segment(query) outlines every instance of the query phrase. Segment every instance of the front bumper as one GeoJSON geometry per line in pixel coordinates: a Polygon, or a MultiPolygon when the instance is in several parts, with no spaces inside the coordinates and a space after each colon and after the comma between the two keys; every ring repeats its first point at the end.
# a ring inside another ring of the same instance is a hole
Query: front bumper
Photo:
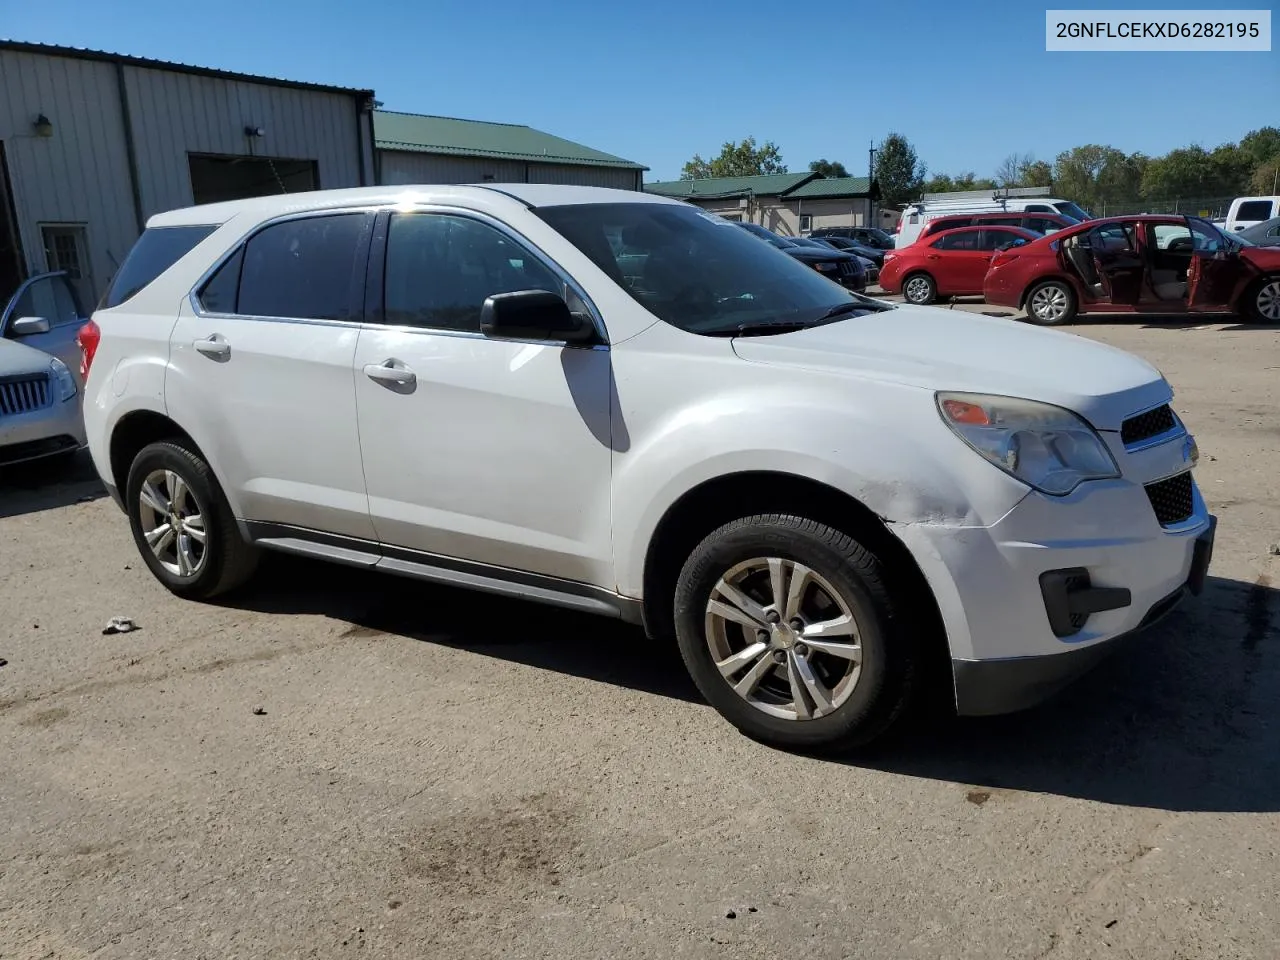
{"type": "Polygon", "coordinates": [[[1104,641],[1052,655],[981,660],[952,660],[957,712],[961,715],[975,716],[1005,714],[1028,708],[1044,701],[1065,688],[1119,648],[1133,642],[1172,611],[1188,594],[1197,595],[1202,591],[1211,560],[1217,519],[1211,517],[1209,526],[1194,542],[1192,563],[1186,582],[1151,607],[1134,630],[1104,641]]]}
{"type": "Polygon", "coordinates": [[[79,396],[65,401],[54,401],[50,406],[16,415],[0,416],[0,466],[5,466],[76,450],[85,446],[86,440],[79,396]]]}
{"type": "Polygon", "coordinates": [[[1142,484],[1119,480],[1085,484],[1069,497],[1055,498],[1032,493],[990,527],[920,523],[890,525],[914,555],[933,592],[947,632],[958,710],[963,714],[1004,713],[1032,705],[1055,692],[1102,658],[1118,639],[1148,627],[1187,593],[1200,590],[1208,567],[1216,525],[1193,484],[1191,515],[1175,524],[1161,527],[1142,484]]]}

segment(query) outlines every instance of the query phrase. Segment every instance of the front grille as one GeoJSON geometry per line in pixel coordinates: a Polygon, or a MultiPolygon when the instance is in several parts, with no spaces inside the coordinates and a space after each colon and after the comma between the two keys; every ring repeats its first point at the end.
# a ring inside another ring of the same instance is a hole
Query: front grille
{"type": "Polygon", "coordinates": [[[1193,514],[1193,484],[1191,472],[1187,471],[1176,476],[1146,485],[1145,489],[1160,526],[1168,526],[1184,521],[1193,514]]]}
{"type": "Polygon", "coordinates": [[[1171,407],[1167,404],[1123,421],[1121,428],[1121,439],[1126,446],[1135,444],[1173,429],[1177,425],[1171,407]]]}
{"type": "Polygon", "coordinates": [[[860,265],[853,261],[840,261],[839,264],[840,273],[843,275],[855,275],[860,272],[860,265]]]}
{"type": "Polygon", "coordinates": [[[50,404],[51,395],[48,373],[34,375],[28,374],[0,378],[0,416],[16,415],[42,409],[50,404]]]}

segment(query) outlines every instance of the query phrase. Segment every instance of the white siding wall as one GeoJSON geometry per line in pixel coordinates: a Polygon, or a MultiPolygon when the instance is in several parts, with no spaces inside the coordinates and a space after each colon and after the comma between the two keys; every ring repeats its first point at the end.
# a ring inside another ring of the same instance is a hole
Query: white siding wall
{"type": "MultiPolygon", "coordinates": [[[[0,134],[8,161],[16,216],[28,272],[42,272],[46,267],[39,229],[41,222],[86,223],[95,294],[102,289],[138,234],[116,63],[31,52],[0,50],[0,134]],[[55,126],[52,138],[37,138],[32,124],[42,112],[55,126]]],[[[360,153],[365,157],[365,184],[375,182],[369,116],[357,119],[357,95],[292,88],[127,65],[122,68],[134,138],[143,217],[193,203],[187,153],[267,156],[318,161],[319,186],[327,188],[361,186],[360,153]],[[248,125],[264,127],[265,137],[249,140],[243,130],[248,125]]]]}
{"type": "Polygon", "coordinates": [[[635,189],[638,181],[637,171],[596,166],[529,163],[519,160],[505,160],[392,150],[381,150],[381,182],[385,184],[413,184],[483,183],[488,175],[497,183],[531,182],[635,189]]]}
{"type": "Polygon", "coordinates": [[[8,161],[16,217],[28,271],[33,274],[47,269],[38,225],[43,222],[86,223],[95,290],[104,285],[137,236],[120,107],[114,64],[0,50],[0,134],[8,161]],[[52,138],[36,137],[32,124],[43,113],[54,125],[52,138]]]}

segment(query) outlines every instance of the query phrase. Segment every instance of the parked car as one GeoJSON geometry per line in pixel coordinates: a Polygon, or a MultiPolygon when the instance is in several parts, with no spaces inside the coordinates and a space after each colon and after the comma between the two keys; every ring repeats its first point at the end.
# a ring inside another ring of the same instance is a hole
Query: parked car
{"type": "Polygon", "coordinates": [[[810,236],[816,239],[833,238],[842,238],[872,249],[889,250],[895,247],[894,237],[885,230],[874,227],[826,227],[811,231],[810,236]]]}
{"type": "Polygon", "coordinates": [[[869,283],[864,262],[861,258],[825,247],[817,243],[799,242],[799,238],[783,237],[757,224],[734,221],[726,221],[744,229],[845,287],[858,292],[864,291],[869,283]]]}
{"type": "MultiPolygon", "coordinates": [[[[864,287],[878,280],[879,267],[873,259],[851,250],[841,250],[827,242],[803,237],[787,237],[791,242],[800,246],[822,250],[835,250],[841,253],[848,253],[858,258],[864,272],[864,287]]],[[[883,252],[875,251],[879,254],[883,252]]]]}
{"type": "Polygon", "coordinates": [[[1080,222],[1092,219],[1091,214],[1071,201],[1049,197],[1013,198],[975,196],[970,197],[923,200],[908,205],[903,211],[896,228],[895,245],[899,249],[914,242],[926,224],[937,217],[953,215],[1007,213],[1064,215],[1080,222]]]}
{"type": "Polygon", "coordinates": [[[926,222],[914,242],[918,243],[943,231],[969,226],[1000,226],[1019,227],[1040,235],[1046,235],[1082,222],[1062,214],[989,213],[940,216],[926,222]]]}
{"type": "Polygon", "coordinates": [[[930,304],[940,297],[982,295],[983,281],[993,256],[999,250],[1036,240],[1040,235],[1019,227],[1005,226],[986,226],[949,230],[888,254],[878,282],[885,293],[901,293],[908,302],[918,305],[930,304]]]}
{"type": "Polygon", "coordinates": [[[811,242],[822,244],[837,250],[858,256],[874,264],[878,270],[882,265],[886,250],[881,248],[873,248],[865,246],[855,241],[842,237],[829,236],[811,237],[811,242]]]}
{"type": "Polygon", "coordinates": [[[1257,196],[1235,198],[1230,205],[1226,219],[1225,232],[1236,233],[1270,219],[1280,217],[1280,196],[1257,196]]]}
{"type": "Polygon", "coordinates": [[[1274,217],[1252,226],[1242,229],[1236,235],[1249,243],[1259,246],[1280,246],[1280,217],[1274,217]]]}
{"type": "Polygon", "coordinates": [[[1091,221],[995,256],[984,282],[984,296],[989,303],[1025,309],[1032,322],[1048,325],[1061,324],[1084,312],[1233,312],[1255,321],[1280,322],[1280,247],[1258,247],[1199,218],[1165,215],[1117,217],[1091,221]]]}
{"type": "MultiPolygon", "coordinates": [[[[1087,339],[967,314],[886,304],[827,283],[801,262],[688,204],[642,192],[523,183],[488,186],[376,187],[257,198],[154,215],[121,269],[134,282],[113,286],[82,333],[90,452],[150,571],[178,597],[212,598],[247,580],[263,547],[620,618],[675,640],[704,696],[739,729],[770,743],[815,750],[868,742],[886,730],[919,692],[932,663],[949,668],[960,713],[1000,713],[1031,705],[1095,663],[1120,637],[1151,623],[1204,583],[1216,527],[1191,476],[1196,446],[1170,406],[1172,388],[1146,361],[1087,339]]],[[[483,617],[483,599],[458,593],[447,601],[483,617]]]]}
{"type": "Polygon", "coordinates": [[[84,446],[85,436],[81,414],[79,380],[74,371],[80,366],[80,352],[74,336],[83,322],[73,288],[63,272],[36,276],[22,284],[0,314],[0,466],[74,453],[84,446]]]}

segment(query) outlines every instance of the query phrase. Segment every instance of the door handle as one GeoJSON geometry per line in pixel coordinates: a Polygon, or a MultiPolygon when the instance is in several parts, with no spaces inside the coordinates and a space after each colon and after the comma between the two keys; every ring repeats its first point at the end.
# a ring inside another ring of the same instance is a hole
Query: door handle
{"type": "Polygon", "coordinates": [[[225,359],[230,357],[231,346],[221,334],[214,334],[207,338],[194,341],[193,346],[195,350],[203,355],[216,359],[225,359]]]}
{"type": "Polygon", "coordinates": [[[380,364],[366,364],[363,369],[366,376],[378,382],[403,386],[416,384],[416,374],[410,369],[399,361],[392,358],[380,364]]]}
{"type": "Polygon", "coordinates": [[[931,255],[927,255],[928,260],[940,260],[940,255],[933,254],[931,255]]]}

